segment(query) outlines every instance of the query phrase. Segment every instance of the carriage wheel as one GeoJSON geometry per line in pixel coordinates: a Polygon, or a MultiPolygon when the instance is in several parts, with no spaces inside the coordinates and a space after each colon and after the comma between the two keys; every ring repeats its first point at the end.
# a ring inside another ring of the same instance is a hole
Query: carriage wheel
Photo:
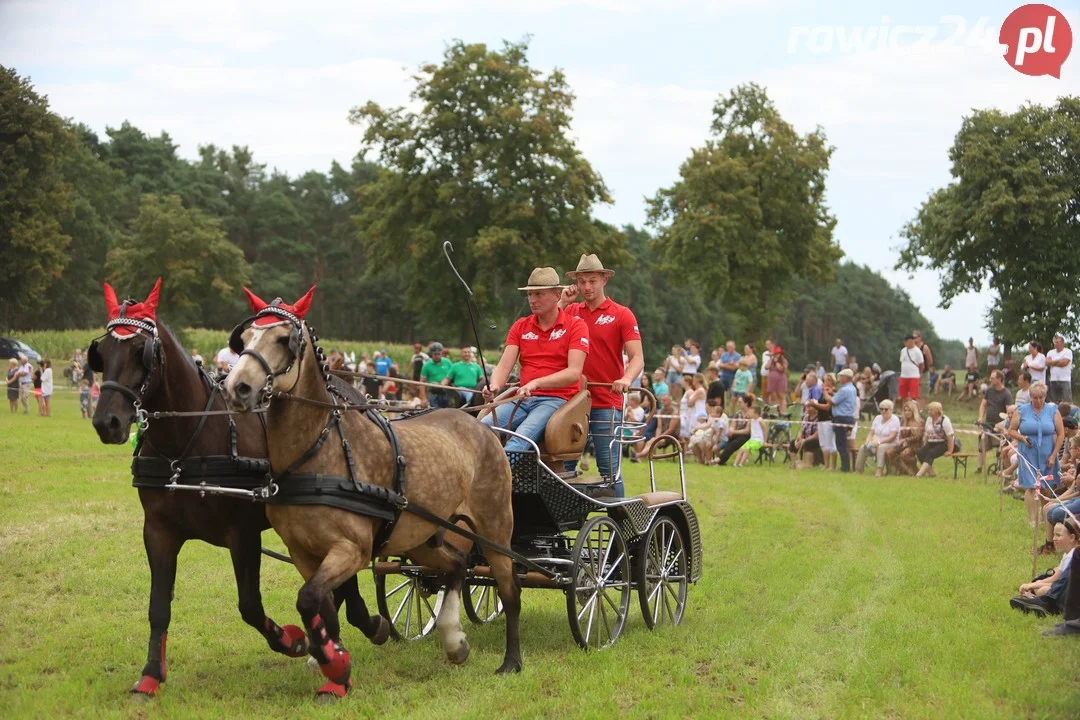
{"type": "Polygon", "coordinates": [[[445,593],[441,589],[435,590],[431,585],[431,580],[418,574],[407,571],[399,575],[389,576],[382,574],[374,574],[378,611],[391,622],[391,637],[398,640],[415,640],[427,636],[434,630],[438,614],[441,609],[445,593]]]}
{"type": "Polygon", "coordinates": [[[477,584],[472,578],[467,578],[462,588],[462,600],[466,616],[475,624],[481,625],[493,621],[503,613],[503,606],[495,585],[477,584]]]}
{"type": "Polygon", "coordinates": [[[679,625],[685,610],[688,587],[687,556],[682,534],[675,522],[667,516],[660,516],[648,531],[637,560],[636,576],[639,601],[646,625],[650,629],[662,624],[679,625]]]}
{"type": "Polygon", "coordinates": [[[625,626],[630,602],[630,566],[626,543],[618,526],[609,517],[599,516],[590,519],[578,533],[572,554],[574,576],[566,592],[568,617],[571,631],[576,642],[584,649],[602,649],[614,644],[625,626]]]}

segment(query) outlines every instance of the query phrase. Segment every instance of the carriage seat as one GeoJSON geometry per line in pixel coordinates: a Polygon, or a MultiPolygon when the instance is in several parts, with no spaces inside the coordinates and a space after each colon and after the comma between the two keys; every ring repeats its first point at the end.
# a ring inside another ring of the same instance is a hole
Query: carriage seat
{"type": "Polygon", "coordinates": [[[584,450],[589,430],[589,417],[591,410],[591,393],[584,388],[557,410],[548,421],[543,440],[538,445],[543,462],[549,466],[558,469],[562,461],[578,459],[584,450]]]}
{"type": "Polygon", "coordinates": [[[654,492],[645,493],[635,496],[638,499],[642,500],[648,507],[652,507],[663,504],[675,501],[681,501],[683,498],[680,493],[669,491],[658,491],[654,492]]]}

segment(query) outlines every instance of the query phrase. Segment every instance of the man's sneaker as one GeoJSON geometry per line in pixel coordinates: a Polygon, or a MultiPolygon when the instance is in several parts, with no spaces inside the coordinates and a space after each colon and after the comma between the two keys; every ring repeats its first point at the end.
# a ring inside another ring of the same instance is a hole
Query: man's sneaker
{"type": "Polygon", "coordinates": [[[1027,598],[1019,596],[1015,596],[1010,601],[1010,606],[1014,609],[1020,610],[1026,614],[1033,613],[1038,617],[1044,617],[1048,615],[1048,610],[1042,601],[1042,597],[1027,598]]]}
{"type": "Polygon", "coordinates": [[[1074,619],[1059,623],[1052,628],[1043,631],[1041,636],[1048,637],[1057,636],[1080,635],[1080,620],[1074,619]]]}

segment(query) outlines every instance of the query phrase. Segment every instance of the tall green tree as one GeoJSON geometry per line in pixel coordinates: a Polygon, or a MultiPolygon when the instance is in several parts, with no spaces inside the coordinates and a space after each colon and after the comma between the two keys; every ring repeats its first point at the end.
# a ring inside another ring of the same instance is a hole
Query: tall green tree
{"type": "MultiPolygon", "coordinates": [[[[349,121],[365,126],[364,150],[376,150],[379,164],[386,168],[375,182],[361,189],[357,226],[369,256],[368,273],[380,273],[390,266],[402,272],[407,305],[431,331],[439,327],[448,341],[470,337],[460,286],[442,258],[443,241],[453,242],[456,264],[475,291],[482,315],[508,318],[520,309],[520,299],[510,289],[521,284],[535,265],[552,265],[564,271],[584,252],[597,252],[614,265],[626,258],[621,234],[591,218],[594,205],[611,201],[604,183],[569,136],[573,96],[561,70],[545,74],[529,65],[526,42],[505,44],[501,50],[456,41],[446,49],[442,62],[421,67],[412,96],[420,108],[414,113],[403,108],[385,109],[372,102],[352,109],[349,121]]],[[[485,343],[502,341],[501,334],[483,337],[485,343]]]]}
{"type": "Polygon", "coordinates": [[[649,221],[657,230],[654,247],[666,270],[696,285],[710,301],[738,319],[737,334],[758,340],[788,311],[794,298],[792,283],[799,276],[825,283],[831,279],[835,262],[843,255],[831,234],[836,222],[825,204],[825,182],[832,151],[821,128],[801,136],[782,117],[761,86],[743,85],[718,100],[713,109],[712,135],[701,148],[695,148],[680,169],[680,178],[672,187],[661,189],[650,202],[649,221]]]}
{"type": "Polygon", "coordinates": [[[986,315],[988,329],[1005,340],[1007,346],[1038,338],[1047,346],[1057,330],[1076,340],[1080,331],[1080,299],[1075,290],[1080,279],[1080,147],[1080,97],[1063,97],[1053,106],[1027,105],[1012,113],[982,109],[965,118],[949,153],[954,181],[935,191],[901,232],[906,243],[896,267],[912,271],[927,267],[943,272],[941,291],[943,308],[964,292],[981,290],[985,283],[998,298],[986,315]]]}
{"type": "Polygon", "coordinates": [[[72,134],[60,119],[49,110],[47,100],[35,92],[29,80],[19,77],[14,70],[0,65],[0,295],[1,321],[6,328],[12,326],[20,314],[31,312],[46,303],[48,291],[67,263],[66,251],[71,239],[62,226],[71,215],[70,199],[71,187],[64,179],[62,171],[63,162],[74,141],[72,134]]]}
{"type": "Polygon", "coordinates": [[[250,280],[250,269],[238,247],[229,242],[218,221],[199,210],[185,208],[179,195],[170,195],[164,198],[153,195],[143,195],[137,215],[130,224],[130,232],[121,236],[108,255],[107,268],[112,284],[124,287],[140,287],[159,275],[163,276],[163,297],[167,298],[168,318],[173,323],[212,327],[225,327],[234,322],[244,313],[241,286],[250,280]]]}

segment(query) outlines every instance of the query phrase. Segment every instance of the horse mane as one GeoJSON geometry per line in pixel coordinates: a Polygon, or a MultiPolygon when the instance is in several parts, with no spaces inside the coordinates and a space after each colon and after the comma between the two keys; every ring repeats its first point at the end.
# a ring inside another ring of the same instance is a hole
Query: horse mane
{"type": "Polygon", "coordinates": [[[156,322],[159,337],[164,344],[166,338],[180,350],[180,354],[191,370],[198,372],[198,368],[190,354],[178,338],[165,321],[159,318],[156,322]]]}

